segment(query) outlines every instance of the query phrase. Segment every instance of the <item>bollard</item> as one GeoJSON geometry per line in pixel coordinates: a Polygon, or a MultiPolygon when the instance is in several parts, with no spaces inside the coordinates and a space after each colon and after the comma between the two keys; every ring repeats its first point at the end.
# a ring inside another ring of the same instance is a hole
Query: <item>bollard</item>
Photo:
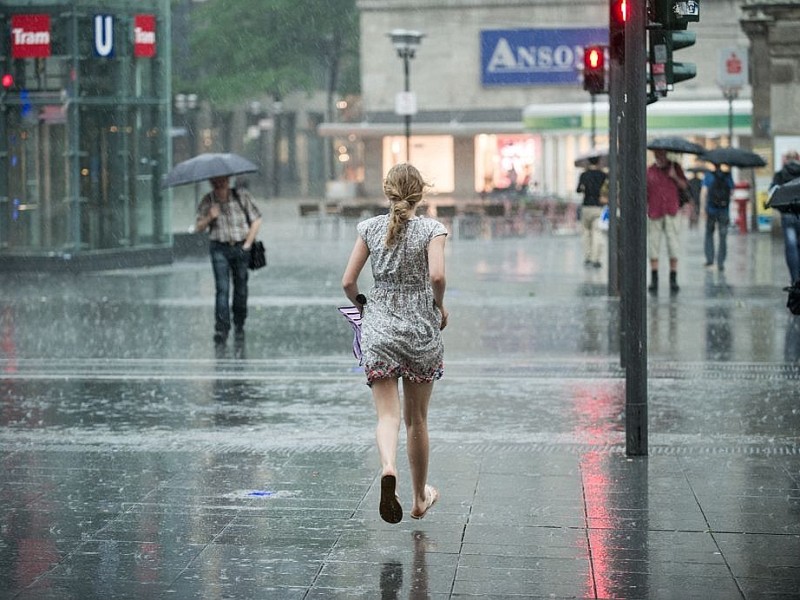
{"type": "Polygon", "coordinates": [[[750,184],[746,181],[741,181],[736,183],[733,192],[733,198],[737,207],[737,214],[735,220],[735,222],[738,227],[739,233],[747,233],[747,206],[750,199],[750,184]]]}

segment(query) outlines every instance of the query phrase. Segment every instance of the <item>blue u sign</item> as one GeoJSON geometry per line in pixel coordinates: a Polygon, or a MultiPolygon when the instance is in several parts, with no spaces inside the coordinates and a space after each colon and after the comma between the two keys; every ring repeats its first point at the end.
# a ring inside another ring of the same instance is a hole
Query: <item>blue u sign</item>
{"type": "Polygon", "coordinates": [[[573,28],[568,29],[533,29],[481,30],[481,77],[483,86],[520,86],[580,84],[584,46],[608,43],[608,28],[573,28]]]}
{"type": "Polygon", "coordinates": [[[111,57],[114,53],[113,28],[113,17],[110,15],[94,15],[94,52],[96,56],[103,57],[111,57]]]}

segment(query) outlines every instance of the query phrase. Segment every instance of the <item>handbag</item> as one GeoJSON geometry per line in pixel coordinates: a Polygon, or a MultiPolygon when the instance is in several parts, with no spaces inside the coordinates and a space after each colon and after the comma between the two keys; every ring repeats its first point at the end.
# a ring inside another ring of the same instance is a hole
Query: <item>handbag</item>
{"type": "MultiPolygon", "coordinates": [[[[255,240],[250,249],[248,268],[251,270],[257,270],[267,266],[267,260],[266,249],[263,243],[259,240],[255,240]]],[[[251,224],[251,220],[248,212],[242,203],[237,190],[233,187],[232,192],[235,199],[242,209],[245,215],[248,227],[249,228],[251,224]]]]}
{"type": "Polygon", "coordinates": [[[678,187],[679,197],[679,206],[682,207],[688,203],[692,203],[694,200],[691,191],[688,187],[686,188],[682,188],[678,187]]]}
{"type": "Polygon", "coordinates": [[[249,259],[248,268],[252,270],[256,270],[265,267],[267,264],[267,259],[265,246],[260,240],[256,240],[251,247],[249,259]]]}

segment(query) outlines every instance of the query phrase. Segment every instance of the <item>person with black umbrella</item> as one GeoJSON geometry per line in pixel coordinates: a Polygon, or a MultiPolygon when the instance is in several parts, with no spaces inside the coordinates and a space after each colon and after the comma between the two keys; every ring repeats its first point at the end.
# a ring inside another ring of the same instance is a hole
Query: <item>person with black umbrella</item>
{"type": "MultiPolygon", "coordinates": [[[[793,210],[783,209],[779,206],[775,208],[781,212],[781,223],[785,246],[785,259],[790,275],[790,285],[800,281],[800,214],[793,210]]],[[[800,177],[800,154],[796,151],[789,151],[783,155],[783,167],[775,173],[770,188],[785,184],[800,177]]]]}
{"type": "Polygon", "coordinates": [[[246,190],[230,189],[228,176],[224,175],[210,178],[212,191],[204,196],[197,208],[196,232],[209,231],[210,253],[216,289],[215,302],[215,323],[213,341],[220,346],[226,342],[231,326],[231,309],[229,305],[231,281],[233,285],[233,299],[232,303],[233,323],[237,340],[244,337],[244,326],[247,315],[248,283],[248,267],[250,251],[262,222],[261,213],[246,190]]]}
{"type": "Polygon", "coordinates": [[[679,241],[677,216],[680,205],[680,190],[688,190],[689,185],[680,165],[674,161],[668,159],[666,149],[656,148],[654,152],[655,161],[647,170],[646,177],[647,193],[648,241],[651,272],[651,284],[647,289],[654,294],[658,292],[659,280],[659,255],[662,237],[666,240],[670,270],[670,292],[674,294],[680,290],[677,282],[678,248],[679,241]]]}
{"type": "Polygon", "coordinates": [[[701,193],[701,204],[705,207],[706,221],[704,248],[707,268],[713,267],[716,258],[719,272],[723,271],[727,253],[727,235],[730,222],[729,206],[734,183],[731,173],[721,169],[720,165],[714,165],[715,169],[706,173],[701,193]],[[719,246],[715,253],[714,230],[718,229],[719,246]]]}

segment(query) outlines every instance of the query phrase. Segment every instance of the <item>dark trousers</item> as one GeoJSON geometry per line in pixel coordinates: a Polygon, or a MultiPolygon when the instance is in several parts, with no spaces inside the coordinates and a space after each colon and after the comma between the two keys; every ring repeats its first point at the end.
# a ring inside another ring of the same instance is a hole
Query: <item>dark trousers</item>
{"type": "Polygon", "coordinates": [[[717,254],[716,252],[717,263],[720,268],[723,268],[727,253],[727,236],[730,220],[728,210],[707,213],[704,247],[707,264],[713,264],[715,258],[714,229],[718,226],[719,240],[719,246],[717,254]]]}
{"type": "Polygon", "coordinates": [[[785,260],[790,273],[790,284],[800,280],[800,215],[789,212],[781,213],[781,223],[783,232],[785,247],[785,260]]]}
{"type": "Polygon", "coordinates": [[[216,288],[215,309],[215,330],[227,333],[231,327],[231,311],[229,307],[231,281],[233,285],[233,299],[232,303],[233,323],[236,328],[243,327],[247,316],[248,280],[248,267],[249,253],[244,250],[241,243],[233,245],[214,241],[210,241],[210,253],[216,288]]]}

